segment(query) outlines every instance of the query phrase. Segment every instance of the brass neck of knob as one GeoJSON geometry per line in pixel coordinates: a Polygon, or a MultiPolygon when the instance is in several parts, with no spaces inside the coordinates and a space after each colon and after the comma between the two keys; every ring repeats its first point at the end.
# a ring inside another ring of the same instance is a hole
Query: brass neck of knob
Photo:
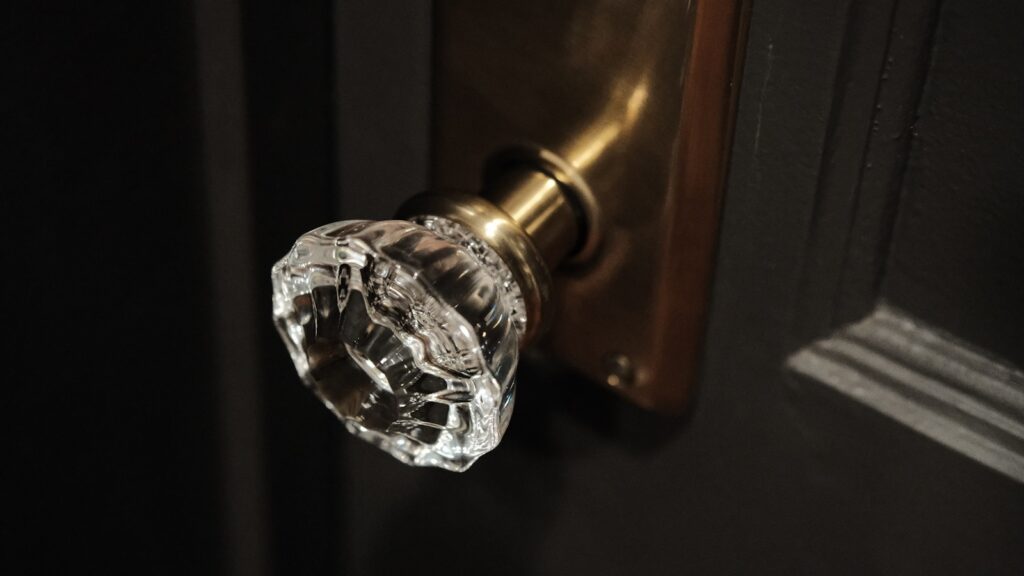
{"type": "Polygon", "coordinates": [[[578,215],[561,184],[546,173],[521,165],[505,172],[489,183],[481,195],[512,218],[529,237],[550,270],[554,270],[576,250],[580,243],[582,226],[578,215]]]}

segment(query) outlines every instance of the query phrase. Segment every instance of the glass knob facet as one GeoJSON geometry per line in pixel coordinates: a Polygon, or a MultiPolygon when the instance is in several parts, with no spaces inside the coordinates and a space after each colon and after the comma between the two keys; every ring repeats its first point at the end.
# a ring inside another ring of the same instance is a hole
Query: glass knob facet
{"type": "Polygon", "coordinates": [[[514,374],[527,319],[523,293],[507,263],[484,241],[463,224],[438,216],[419,216],[410,221],[346,221],[323,226],[302,236],[272,270],[274,321],[303,380],[352,432],[406,463],[462,471],[497,445],[507,427],[515,396],[514,374]]]}

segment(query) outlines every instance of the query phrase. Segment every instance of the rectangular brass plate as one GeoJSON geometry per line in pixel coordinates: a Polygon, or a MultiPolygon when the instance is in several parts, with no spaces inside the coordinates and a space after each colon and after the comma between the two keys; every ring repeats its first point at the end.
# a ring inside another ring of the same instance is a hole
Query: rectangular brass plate
{"type": "Polygon", "coordinates": [[[555,271],[555,320],[542,345],[558,359],[646,407],[666,411],[683,410],[696,380],[707,308],[737,86],[737,71],[748,11],[746,0],[547,1],[443,0],[436,4],[433,160],[433,188],[477,191],[486,157],[509,146],[526,143],[550,149],[571,162],[591,186],[601,208],[602,246],[592,262],[555,271]]]}

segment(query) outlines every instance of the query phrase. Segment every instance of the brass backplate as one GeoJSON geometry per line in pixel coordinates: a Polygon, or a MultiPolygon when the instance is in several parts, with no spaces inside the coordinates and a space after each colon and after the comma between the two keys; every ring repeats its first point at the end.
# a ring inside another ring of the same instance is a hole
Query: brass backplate
{"type": "Polygon", "coordinates": [[[550,150],[570,163],[588,183],[600,209],[600,247],[590,259],[554,272],[555,318],[541,344],[553,356],[643,406],[669,412],[684,410],[696,382],[708,307],[721,200],[723,194],[748,5],[745,0],[575,0],[555,2],[544,0],[441,0],[436,3],[433,162],[434,189],[477,190],[487,158],[511,146],[524,145],[550,150]]]}

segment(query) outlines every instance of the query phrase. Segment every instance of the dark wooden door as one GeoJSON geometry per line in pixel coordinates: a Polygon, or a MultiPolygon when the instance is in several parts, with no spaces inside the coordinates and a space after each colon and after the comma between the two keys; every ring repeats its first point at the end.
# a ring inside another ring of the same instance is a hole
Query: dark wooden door
{"type": "Polygon", "coordinates": [[[1024,574],[1024,287],[1024,6],[1005,0],[754,0],[700,384],[695,406],[684,418],[654,417],[544,361],[523,362],[515,414],[503,446],[464,474],[408,468],[348,436],[299,382],[269,320],[269,267],[301,232],[339,217],[387,217],[404,198],[431,185],[431,51],[436,3],[216,1],[46,13],[37,7],[13,9],[4,31],[16,85],[5,97],[12,147],[4,190],[9,349],[17,360],[4,379],[14,391],[5,477],[15,480],[2,532],[11,573],[51,572],[66,567],[175,573],[670,574],[771,573],[1024,574]]]}

